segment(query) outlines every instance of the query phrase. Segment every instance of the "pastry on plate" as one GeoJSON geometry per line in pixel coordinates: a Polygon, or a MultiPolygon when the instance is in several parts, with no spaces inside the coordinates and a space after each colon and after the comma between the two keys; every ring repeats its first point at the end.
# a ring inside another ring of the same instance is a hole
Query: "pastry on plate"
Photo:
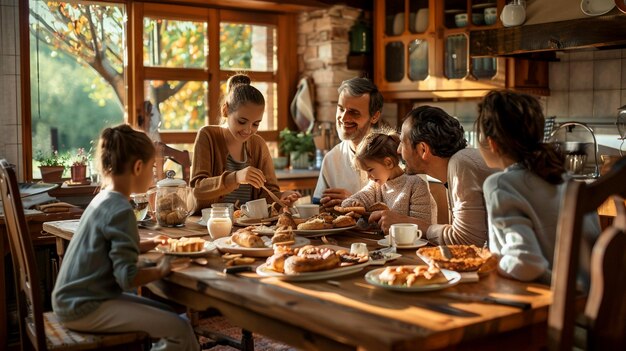
{"type": "Polygon", "coordinates": [[[262,239],[258,234],[248,230],[237,230],[231,237],[231,241],[242,247],[251,248],[262,248],[267,247],[262,239]]]}
{"type": "Polygon", "coordinates": [[[317,218],[315,218],[307,221],[298,225],[297,228],[299,230],[320,230],[324,229],[325,221],[321,219],[317,218]]]}
{"type": "Polygon", "coordinates": [[[169,238],[165,245],[169,252],[195,252],[202,251],[204,247],[205,240],[198,238],[192,238],[182,237],[178,239],[169,238]]]}
{"type": "Polygon", "coordinates": [[[425,285],[438,284],[447,283],[447,279],[443,274],[439,268],[433,265],[419,265],[417,266],[395,266],[387,267],[383,272],[379,274],[378,279],[383,283],[396,286],[408,286],[406,287],[425,285]]]}
{"type": "Polygon", "coordinates": [[[340,215],[342,216],[338,216],[334,221],[333,219],[333,225],[335,228],[339,228],[352,226],[356,225],[356,221],[353,217],[345,215],[340,215]]]}
{"type": "Polygon", "coordinates": [[[278,228],[277,228],[271,240],[272,244],[279,244],[294,243],[295,241],[295,236],[293,232],[292,227],[287,227],[283,226],[278,228]]]}
{"type": "Polygon", "coordinates": [[[417,255],[425,261],[435,263],[442,268],[461,272],[478,270],[481,266],[487,262],[492,262],[491,258],[492,256],[491,252],[486,248],[480,248],[474,245],[447,245],[451,255],[451,258],[444,257],[439,247],[424,247],[417,250],[417,255]]]}

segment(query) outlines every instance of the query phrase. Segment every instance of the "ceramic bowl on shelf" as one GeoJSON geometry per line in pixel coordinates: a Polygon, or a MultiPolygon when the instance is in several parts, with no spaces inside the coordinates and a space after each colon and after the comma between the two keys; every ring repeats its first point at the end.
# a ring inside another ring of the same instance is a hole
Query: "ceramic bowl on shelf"
{"type": "Polygon", "coordinates": [[[492,25],[496,23],[497,21],[497,7],[490,7],[484,9],[484,21],[486,25],[492,25]]]}
{"type": "Polygon", "coordinates": [[[416,13],[415,20],[414,28],[416,33],[421,33],[425,32],[428,27],[429,19],[429,9],[427,8],[422,8],[416,13]]]}
{"type": "Polygon", "coordinates": [[[468,16],[466,13],[455,14],[455,23],[458,28],[467,26],[468,16]]]}

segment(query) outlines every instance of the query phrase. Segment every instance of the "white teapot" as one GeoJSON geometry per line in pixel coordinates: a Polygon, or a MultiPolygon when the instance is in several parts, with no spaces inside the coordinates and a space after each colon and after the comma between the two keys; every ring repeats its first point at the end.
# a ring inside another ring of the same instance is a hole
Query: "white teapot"
{"type": "Polygon", "coordinates": [[[517,26],[523,24],[525,20],[526,13],[525,8],[525,1],[519,0],[513,0],[512,2],[504,6],[500,18],[504,26],[507,27],[517,26]]]}

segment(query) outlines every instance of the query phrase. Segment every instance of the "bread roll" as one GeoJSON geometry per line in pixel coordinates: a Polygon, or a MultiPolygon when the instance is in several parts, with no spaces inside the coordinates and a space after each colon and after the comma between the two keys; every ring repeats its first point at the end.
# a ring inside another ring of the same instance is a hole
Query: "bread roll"
{"type": "Polygon", "coordinates": [[[295,240],[295,236],[291,227],[286,227],[282,226],[284,227],[279,227],[275,232],[271,240],[273,244],[279,243],[290,242],[294,242],[295,240]]]}
{"type": "Polygon", "coordinates": [[[344,214],[351,212],[355,212],[361,214],[365,213],[366,212],[365,207],[360,206],[344,207],[339,206],[335,206],[334,209],[336,212],[344,214]]]}
{"type": "Polygon", "coordinates": [[[305,247],[305,249],[298,252],[296,256],[288,257],[284,262],[284,274],[295,274],[305,272],[309,272],[325,270],[335,268],[339,266],[340,262],[339,258],[332,249],[312,247],[305,247]]]}
{"type": "Polygon", "coordinates": [[[235,243],[242,247],[255,248],[262,248],[266,247],[264,241],[255,233],[248,231],[243,231],[241,230],[236,232],[231,236],[231,240],[235,243]]]}
{"type": "Polygon", "coordinates": [[[351,226],[356,225],[356,220],[352,217],[344,215],[341,215],[336,218],[333,222],[333,226],[336,228],[347,227],[351,226]]]}
{"type": "Polygon", "coordinates": [[[316,218],[307,221],[298,225],[297,228],[299,230],[320,230],[324,229],[324,225],[325,223],[322,219],[316,218]]]}
{"type": "Polygon", "coordinates": [[[368,211],[371,212],[385,210],[389,210],[389,208],[385,203],[381,202],[377,202],[368,208],[368,211]]]}

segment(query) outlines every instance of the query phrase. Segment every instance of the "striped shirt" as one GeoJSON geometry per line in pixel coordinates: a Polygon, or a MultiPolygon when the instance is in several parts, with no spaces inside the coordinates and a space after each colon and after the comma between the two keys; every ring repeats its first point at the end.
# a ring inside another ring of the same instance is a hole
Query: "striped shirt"
{"type": "MultiPolygon", "coordinates": [[[[236,203],[238,199],[240,204],[244,204],[252,199],[252,188],[250,184],[241,184],[238,188],[224,197],[223,202],[232,203],[236,203]]],[[[235,160],[229,153],[225,167],[226,171],[234,172],[245,168],[249,166],[248,154],[244,152],[244,160],[240,162],[235,160]]]]}

